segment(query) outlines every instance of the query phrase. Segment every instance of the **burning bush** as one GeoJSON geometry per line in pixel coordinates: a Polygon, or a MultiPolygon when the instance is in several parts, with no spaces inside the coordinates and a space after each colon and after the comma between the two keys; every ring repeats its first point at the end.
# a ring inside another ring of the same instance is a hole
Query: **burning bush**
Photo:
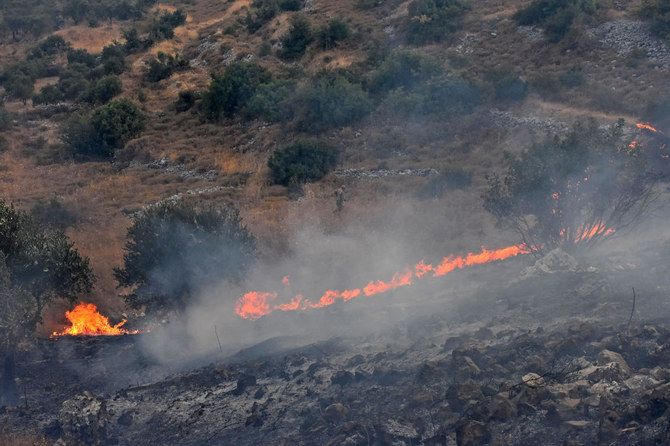
{"type": "Polygon", "coordinates": [[[220,280],[239,280],[254,260],[255,239],[242,224],[238,211],[231,208],[198,210],[192,205],[185,202],[168,203],[152,206],[133,222],[127,233],[123,268],[115,268],[115,276],[120,286],[133,287],[133,292],[125,297],[127,303],[134,308],[145,306],[151,310],[176,308],[182,309],[197,289],[220,280]]]}
{"type": "Polygon", "coordinates": [[[646,171],[645,160],[641,153],[621,144],[623,121],[621,120],[606,133],[602,132],[593,120],[586,125],[578,123],[565,139],[550,138],[526,151],[519,158],[509,158],[510,165],[504,177],[493,176],[489,178],[489,188],[484,197],[484,207],[496,217],[499,223],[512,228],[518,233],[528,249],[540,253],[560,246],[567,250],[596,244],[607,234],[636,225],[648,207],[654,178],[646,171]]]}

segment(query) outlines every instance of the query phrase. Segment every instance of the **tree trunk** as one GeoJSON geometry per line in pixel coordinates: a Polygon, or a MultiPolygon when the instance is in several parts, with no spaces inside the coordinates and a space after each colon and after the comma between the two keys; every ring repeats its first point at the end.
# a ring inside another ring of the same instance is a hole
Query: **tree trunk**
{"type": "Polygon", "coordinates": [[[4,364],[2,378],[2,400],[3,404],[8,405],[16,406],[19,402],[18,390],[15,381],[15,363],[14,352],[6,353],[4,364]]]}

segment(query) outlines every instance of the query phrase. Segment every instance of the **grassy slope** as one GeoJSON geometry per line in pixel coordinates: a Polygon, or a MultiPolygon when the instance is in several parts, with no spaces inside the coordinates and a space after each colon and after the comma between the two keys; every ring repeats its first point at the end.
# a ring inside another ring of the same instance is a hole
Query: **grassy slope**
{"type": "MultiPolygon", "coordinates": [[[[236,54],[256,54],[263,39],[277,39],[288,27],[285,13],[251,37],[239,25],[236,37],[223,32],[245,14],[250,0],[219,1],[195,0],[184,6],[189,16],[187,24],[177,29],[175,38],[151,48],[149,52],[177,52],[209,62],[164,80],[155,88],[143,83],[142,70],[148,54],[129,56],[131,70],[122,75],[125,96],[135,100],[141,88],[148,94],[144,105],[151,119],[143,148],[135,154],[136,159],[145,160],[167,157],[174,163],[185,163],[191,168],[220,170],[220,177],[214,184],[192,179],[186,180],[154,170],[131,169],[119,170],[104,162],[41,166],[22,153],[24,143],[42,134],[54,143],[57,139],[56,124],[45,119],[27,120],[8,134],[12,147],[3,156],[0,178],[0,196],[27,210],[39,199],[56,195],[82,218],[79,224],[68,231],[82,253],[90,257],[99,280],[93,298],[109,310],[122,310],[110,270],[122,263],[122,251],[129,212],[179,192],[221,184],[241,186],[198,197],[206,203],[236,203],[253,232],[261,239],[264,252],[268,257],[282,253],[294,227],[318,222],[329,231],[347,230],[364,232],[369,225],[385,226],[397,209],[427,236],[441,235],[440,243],[427,249],[465,250],[478,248],[463,240],[475,240],[490,246],[507,242],[505,235],[493,234],[491,223],[478,204],[486,173],[499,167],[503,149],[516,150],[529,141],[526,130],[507,130],[489,126],[484,112],[452,122],[412,121],[374,115],[355,127],[331,131],[327,136],[344,150],[342,167],[377,167],[381,161],[392,168],[460,166],[474,172],[472,189],[451,193],[436,201],[410,200],[399,206],[399,198],[412,196],[427,180],[412,178],[357,182],[329,177],[306,188],[306,198],[300,202],[288,202],[283,188],[268,185],[266,162],[272,149],[294,137],[276,125],[265,126],[258,122],[212,124],[202,122],[195,111],[176,115],[171,105],[180,89],[206,89],[210,70],[221,70],[221,50],[198,47],[204,40],[219,41],[236,54]],[[349,198],[342,215],[333,218],[333,189],[347,181],[349,198]],[[423,222],[419,216],[437,209],[443,219],[423,222]]],[[[644,65],[632,69],[610,49],[598,47],[575,34],[556,46],[528,39],[518,31],[510,17],[525,1],[475,0],[462,28],[450,42],[422,47],[421,51],[450,65],[456,56],[465,65],[454,70],[479,79],[492,67],[509,66],[527,80],[544,75],[561,73],[578,63],[585,69],[586,84],[562,93],[558,99],[550,102],[532,94],[523,103],[503,105],[516,115],[545,117],[569,122],[588,114],[609,123],[622,116],[633,121],[656,92],[668,87],[667,75],[644,65]],[[641,78],[655,90],[641,87],[641,78]],[[603,109],[614,104],[615,111],[603,109]]],[[[352,0],[314,0],[315,12],[308,15],[313,24],[322,24],[330,17],[343,17],[358,37],[328,52],[309,51],[302,62],[305,71],[312,73],[323,67],[344,67],[365,59],[364,44],[371,39],[386,40],[385,28],[406,13],[407,2],[391,1],[368,11],[355,10],[352,0]]],[[[123,23],[90,28],[73,26],[58,32],[75,45],[95,52],[118,36],[123,23]]],[[[7,64],[19,57],[30,42],[0,46],[0,64],[7,64]]],[[[259,62],[276,72],[288,69],[280,60],[268,55],[259,62]]],[[[18,102],[7,102],[6,107],[22,117],[33,108],[18,102]]],[[[633,13],[608,11],[607,16],[627,18],[633,13]]],[[[400,235],[421,242],[415,230],[400,235]]],[[[394,45],[402,42],[396,27],[394,45]]]]}

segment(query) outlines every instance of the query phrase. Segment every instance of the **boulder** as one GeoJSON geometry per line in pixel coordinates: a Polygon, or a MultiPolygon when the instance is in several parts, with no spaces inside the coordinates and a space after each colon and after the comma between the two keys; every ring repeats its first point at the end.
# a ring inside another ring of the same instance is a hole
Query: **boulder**
{"type": "Polygon", "coordinates": [[[456,427],[457,443],[458,446],[477,446],[489,443],[491,439],[491,434],[486,424],[482,422],[473,420],[464,420],[456,427]]]}
{"type": "Polygon", "coordinates": [[[608,350],[603,350],[598,354],[597,361],[598,365],[603,366],[614,363],[624,379],[628,378],[633,374],[631,369],[623,357],[618,353],[608,350]]]}
{"type": "Polygon", "coordinates": [[[58,419],[61,429],[61,438],[68,444],[100,445],[105,443],[108,435],[108,424],[109,418],[106,408],[105,400],[97,397],[88,392],[83,395],[79,395],[63,403],[59,412],[58,419]]]}

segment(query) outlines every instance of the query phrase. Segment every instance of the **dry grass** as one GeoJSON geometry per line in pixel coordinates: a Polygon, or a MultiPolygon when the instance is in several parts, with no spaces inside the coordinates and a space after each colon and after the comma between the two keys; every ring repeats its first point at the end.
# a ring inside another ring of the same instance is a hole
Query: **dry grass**
{"type": "Polygon", "coordinates": [[[110,24],[107,23],[97,27],[93,28],[86,25],[73,25],[53,33],[61,36],[66,40],[70,42],[74,48],[81,49],[85,49],[90,53],[100,53],[104,46],[110,45],[115,40],[120,40],[122,25],[117,22],[110,24]]]}

